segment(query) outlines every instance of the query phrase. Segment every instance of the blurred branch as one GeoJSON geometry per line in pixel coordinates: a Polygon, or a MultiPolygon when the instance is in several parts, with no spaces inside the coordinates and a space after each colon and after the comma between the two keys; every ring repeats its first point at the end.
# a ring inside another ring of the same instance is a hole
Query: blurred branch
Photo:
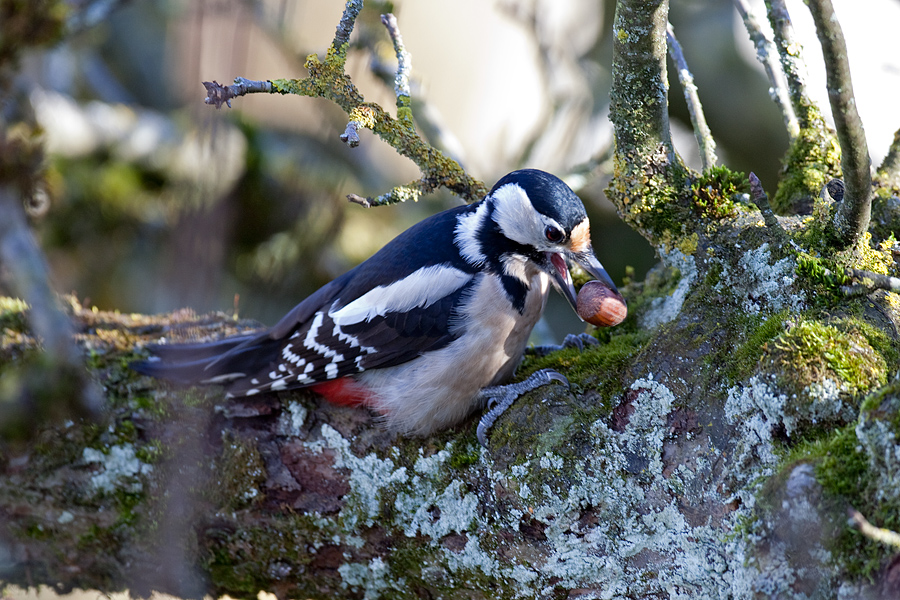
{"type": "MultiPolygon", "coordinates": [[[[350,144],[360,127],[369,128],[402,155],[412,160],[422,172],[422,177],[411,186],[399,187],[375,199],[368,199],[368,205],[373,206],[417,198],[442,186],[470,202],[480,200],[488,191],[484,184],[468,175],[459,164],[428,144],[418,136],[412,126],[412,117],[408,110],[408,93],[405,100],[398,94],[398,118],[394,119],[378,104],[365,102],[363,97],[344,70],[351,32],[362,5],[362,0],[348,0],[333,41],[323,61],[317,55],[310,55],[305,63],[309,76],[303,79],[278,79],[262,82],[237,77],[233,86],[223,86],[215,82],[204,82],[208,93],[206,102],[220,107],[224,103],[229,105],[232,98],[250,93],[280,93],[328,99],[340,106],[355,124],[343,133],[342,138],[350,144]]],[[[398,56],[400,63],[397,79],[408,82],[409,59],[398,56]]],[[[395,38],[395,50],[399,44],[395,38]]]]}
{"type": "Polygon", "coordinates": [[[78,33],[104,22],[113,12],[132,0],[68,0],[69,10],[66,16],[66,33],[70,36],[78,33]]]}
{"type": "Polygon", "coordinates": [[[845,191],[842,201],[838,203],[833,223],[839,241],[848,246],[854,243],[868,228],[870,222],[872,194],[871,163],[864,128],[856,106],[846,45],[840,25],[835,15],[831,0],[808,0],[808,5],[814,21],[822,49],[826,70],[827,89],[841,151],[841,162],[845,191]]]}
{"type": "Polygon", "coordinates": [[[24,424],[37,422],[52,415],[69,417],[73,414],[95,417],[101,412],[102,400],[98,389],[87,377],[82,356],[74,344],[72,325],[56,305],[56,297],[49,284],[49,273],[43,257],[25,221],[20,193],[9,185],[0,185],[0,262],[8,272],[13,293],[29,305],[28,318],[32,332],[41,340],[54,380],[41,377],[38,390],[19,390],[16,405],[5,404],[0,414],[0,429],[22,436],[24,424]]]}
{"type": "Polygon", "coordinates": [[[783,72],[777,62],[776,55],[772,52],[777,52],[773,43],[762,29],[754,14],[750,10],[747,0],[734,0],[737,9],[741,16],[750,38],[756,48],[757,59],[763,66],[770,84],[770,95],[781,110],[786,130],[792,141],[799,135],[799,127],[785,83],[783,72]]]}
{"type": "Polygon", "coordinates": [[[813,103],[808,95],[805,82],[807,75],[806,66],[802,56],[801,45],[795,40],[790,15],[785,4],[784,0],[766,0],[768,16],[774,33],[775,41],[788,87],[789,97],[800,128],[808,128],[816,124],[816,120],[810,113],[813,103]]]}
{"type": "Polygon", "coordinates": [[[666,30],[669,54],[674,62],[678,72],[678,77],[683,89],[695,136],[700,150],[701,168],[704,171],[717,164],[717,159],[715,151],[716,145],[706,121],[696,86],[686,61],[682,48],[676,38],[672,25],[669,23],[666,30]]]}
{"type": "Polygon", "coordinates": [[[900,128],[894,133],[894,138],[884,159],[876,174],[876,178],[881,185],[888,186],[900,186],[900,128]]]}

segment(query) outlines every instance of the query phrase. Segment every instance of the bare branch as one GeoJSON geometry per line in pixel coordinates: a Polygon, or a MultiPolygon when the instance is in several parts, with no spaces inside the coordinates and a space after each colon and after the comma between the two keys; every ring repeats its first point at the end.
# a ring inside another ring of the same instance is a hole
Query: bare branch
{"type": "Polygon", "coordinates": [[[876,527],[869,522],[863,515],[851,507],[848,511],[850,524],[854,525],[864,536],[874,541],[887,545],[900,548],[900,534],[888,529],[876,527]]]}
{"type": "Polygon", "coordinates": [[[811,114],[811,109],[814,105],[807,92],[806,87],[807,72],[805,63],[802,57],[801,46],[794,38],[792,23],[784,0],[766,0],[768,16],[774,33],[775,41],[782,67],[787,83],[790,100],[800,128],[806,128],[818,125],[811,114]]]}
{"type": "Polygon", "coordinates": [[[673,26],[669,22],[666,29],[669,54],[676,66],[678,73],[678,77],[683,89],[694,132],[700,151],[701,167],[704,171],[717,164],[717,159],[715,151],[716,145],[708,126],[705,117],[696,86],[681,47],[675,36],[673,26]]]}
{"type": "Polygon", "coordinates": [[[238,77],[234,79],[234,84],[230,86],[225,86],[215,81],[209,82],[202,82],[207,91],[207,96],[204,101],[207,104],[214,105],[218,110],[224,102],[231,109],[231,99],[251,93],[272,93],[273,89],[271,81],[259,81],[246,79],[242,77],[238,77]]]}
{"type": "Polygon", "coordinates": [[[773,43],[762,29],[755,16],[751,11],[747,0],[734,0],[735,6],[741,16],[750,38],[756,48],[757,59],[763,66],[770,84],[770,95],[781,111],[787,133],[792,141],[799,135],[799,126],[786,85],[785,78],[780,66],[777,61],[777,51],[773,43]]]}
{"type": "Polygon", "coordinates": [[[821,44],[826,70],[827,89],[834,119],[836,132],[841,148],[841,167],[846,191],[842,201],[838,204],[833,223],[838,238],[846,245],[851,245],[867,230],[870,222],[872,194],[871,163],[863,125],[856,106],[845,40],[830,0],[808,0],[808,5],[816,26],[817,34],[821,44]]]}
{"type": "Polygon", "coordinates": [[[782,237],[785,233],[770,206],[768,197],[763,188],[761,182],[755,173],[751,172],[748,177],[750,183],[751,195],[751,199],[758,208],[764,219],[766,226],[782,237]]]}

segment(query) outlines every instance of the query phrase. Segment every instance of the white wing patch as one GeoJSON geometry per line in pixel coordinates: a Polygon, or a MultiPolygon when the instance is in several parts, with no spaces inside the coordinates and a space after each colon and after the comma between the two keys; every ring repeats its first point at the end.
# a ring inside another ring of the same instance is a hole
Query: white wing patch
{"type": "MultiPolygon", "coordinates": [[[[444,265],[436,265],[419,269],[403,279],[388,285],[376,287],[335,312],[328,312],[337,327],[345,326],[369,321],[378,316],[383,316],[390,312],[404,312],[417,308],[425,308],[460,289],[472,279],[472,275],[456,268],[444,265]]],[[[314,323],[310,330],[312,337],[308,336],[305,345],[309,345],[315,338],[313,331],[318,329],[318,324],[314,323]]]]}

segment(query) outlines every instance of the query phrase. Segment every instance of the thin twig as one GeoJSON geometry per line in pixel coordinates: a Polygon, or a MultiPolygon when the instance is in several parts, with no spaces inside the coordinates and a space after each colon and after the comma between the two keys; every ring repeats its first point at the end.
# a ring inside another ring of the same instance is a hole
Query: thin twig
{"type": "Polygon", "coordinates": [[[770,84],[770,95],[781,111],[786,130],[791,140],[796,139],[799,133],[799,125],[787,89],[784,75],[777,58],[777,51],[773,43],[762,29],[746,0],[734,0],[735,5],[742,19],[751,40],[755,44],[757,60],[762,64],[770,84]]]}
{"type": "Polygon", "coordinates": [[[851,507],[848,511],[850,524],[854,525],[864,536],[874,541],[887,545],[900,548],[900,534],[888,529],[876,527],[870,523],[861,513],[851,507]]]}
{"type": "Polygon", "coordinates": [[[437,185],[425,179],[421,179],[402,186],[398,186],[386,193],[376,197],[364,197],[354,194],[347,195],[347,198],[350,202],[358,204],[366,208],[389,205],[409,201],[417,202],[421,196],[435,190],[437,185]]]}
{"type": "Polygon", "coordinates": [[[808,0],[808,5],[814,20],[825,63],[827,88],[837,135],[841,148],[841,166],[845,188],[843,200],[838,204],[833,223],[838,238],[846,245],[852,245],[868,228],[871,216],[872,189],[871,163],[864,128],[856,106],[846,45],[840,25],[835,15],[831,0],[808,0]]]}
{"type": "Polygon", "coordinates": [[[752,172],[748,176],[751,191],[750,195],[751,199],[758,208],[763,217],[766,226],[771,230],[781,236],[785,235],[785,231],[781,226],[769,203],[768,197],[763,188],[761,182],[756,174],[752,172]]]}
{"type": "Polygon", "coordinates": [[[682,48],[676,38],[671,23],[667,23],[667,32],[668,51],[677,69],[678,77],[683,89],[695,136],[700,150],[701,167],[704,172],[718,162],[715,151],[716,145],[706,121],[703,109],[693,77],[688,67],[682,48]]]}
{"type": "MultiPolygon", "coordinates": [[[[309,76],[302,79],[275,79],[264,82],[237,78],[234,86],[223,86],[214,82],[205,84],[208,91],[207,103],[218,107],[229,102],[232,98],[254,92],[289,94],[327,99],[338,105],[349,117],[350,123],[341,136],[342,140],[350,144],[356,143],[357,131],[363,127],[371,130],[395,149],[399,154],[412,160],[422,172],[422,179],[409,186],[401,186],[371,201],[372,205],[417,198],[442,186],[470,202],[478,201],[488,193],[488,188],[481,182],[468,175],[457,162],[426,142],[416,133],[408,107],[399,108],[404,104],[398,97],[398,118],[394,118],[377,104],[365,102],[364,98],[345,70],[350,35],[362,4],[362,0],[347,0],[342,18],[331,46],[323,59],[313,54],[307,57],[305,64],[309,76]]],[[[406,57],[401,71],[408,71],[410,61],[406,57]]],[[[408,82],[408,72],[400,76],[408,82]]]]}
{"type": "Polygon", "coordinates": [[[349,43],[349,39],[360,11],[363,7],[363,0],[347,0],[345,6],[341,19],[336,29],[336,33],[331,46],[334,51],[343,54],[344,46],[349,43]]]}
{"type": "Polygon", "coordinates": [[[810,109],[814,105],[807,92],[806,87],[807,72],[805,63],[802,57],[801,45],[795,40],[790,15],[785,4],[784,0],[766,0],[768,17],[773,30],[776,46],[787,83],[790,100],[800,128],[808,128],[815,125],[810,109]]]}
{"type": "Polygon", "coordinates": [[[410,54],[406,51],[396,18],[393,14],[381,14],[381,22],[386,28],[392,41],[398,62],[397,70],[394,80],[394,89],[397,100],[397,114],[400,121],[409,127],[413,127],[411,108],[410,80],[411,62],[410,54]]]}
{"type": "Polygon", "coordinates": [[[854,282],[851,286],[842,286],[842,291],[849,296],[864,295],[879,289],[895,292],[900,292],[900,278],[883,275],[868,271],[849,268],[845,269],[845,275],[854,282]]]}

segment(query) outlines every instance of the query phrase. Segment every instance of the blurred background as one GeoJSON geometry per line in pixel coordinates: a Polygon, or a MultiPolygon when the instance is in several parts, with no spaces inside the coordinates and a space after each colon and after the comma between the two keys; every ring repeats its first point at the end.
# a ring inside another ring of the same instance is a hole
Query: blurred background
{"type": "MultiPolygon", "coordinates": [[[[8,97],[28,104],[45,132],[50,173],[45,202],[29,207],[31,221],[50,262],[57,291],[74,293],[85,305],[125,312],[163,312],[187,306],[199,312],[222,310],[270,324],[313,290],[369,256],[394,235],[426,216],[461,202],[445,191],[416,203],[370,209],[347,203],[346,194],[376,196],[419,177],[415,166],[365,130],[356,149],[339,142],[348,118],[335,106],[322,99],[257,94],[234,100],[232,109],[206,106],[201,81],[303,77],[305,56],[328,48],[344,6],[339,0],[71,0],[81,20],[61,46],[28,55],[8,97]]],[[[347,71],[366,98],[393,110],[394,51],[378,15],[393,11],[412,59],[413,110],[420,132],[489,186],[507,171],[532,166],[559,174],[582,196],[591,216],[595,252],[617,283],[631,266],[639,280],[656,260],[651,246],[621,223],[603,193],[609,179],[612,129],[608,119],[613,2],[609,0],[403,0],[392,3],[367,2],[353,35],[347,71]]],[[[670,18],[692,69],[722,163],[740,171],[755,171],[773,192],[788,140],[754,49],[730,0],[672,0],[670,18]]],[[[875,165],[880,163],[900,122],[900,58],[895,39],[900,20],[899,0],[834,0],[848,41],[857,97],[875,165]]],[[[805,5],[787,1],[810,63],[810,91],[827,110],[821,56],[805,5]]],[[[690,166],[700,165],[680,87],[670,62],[670,99],[676,147],[690,166]]],[[[556,339],[581,327],[563,301],[555,299],[549,312],[556,339]]],[[[765,26],[762,0],[751,4],[765,26]]]]}

